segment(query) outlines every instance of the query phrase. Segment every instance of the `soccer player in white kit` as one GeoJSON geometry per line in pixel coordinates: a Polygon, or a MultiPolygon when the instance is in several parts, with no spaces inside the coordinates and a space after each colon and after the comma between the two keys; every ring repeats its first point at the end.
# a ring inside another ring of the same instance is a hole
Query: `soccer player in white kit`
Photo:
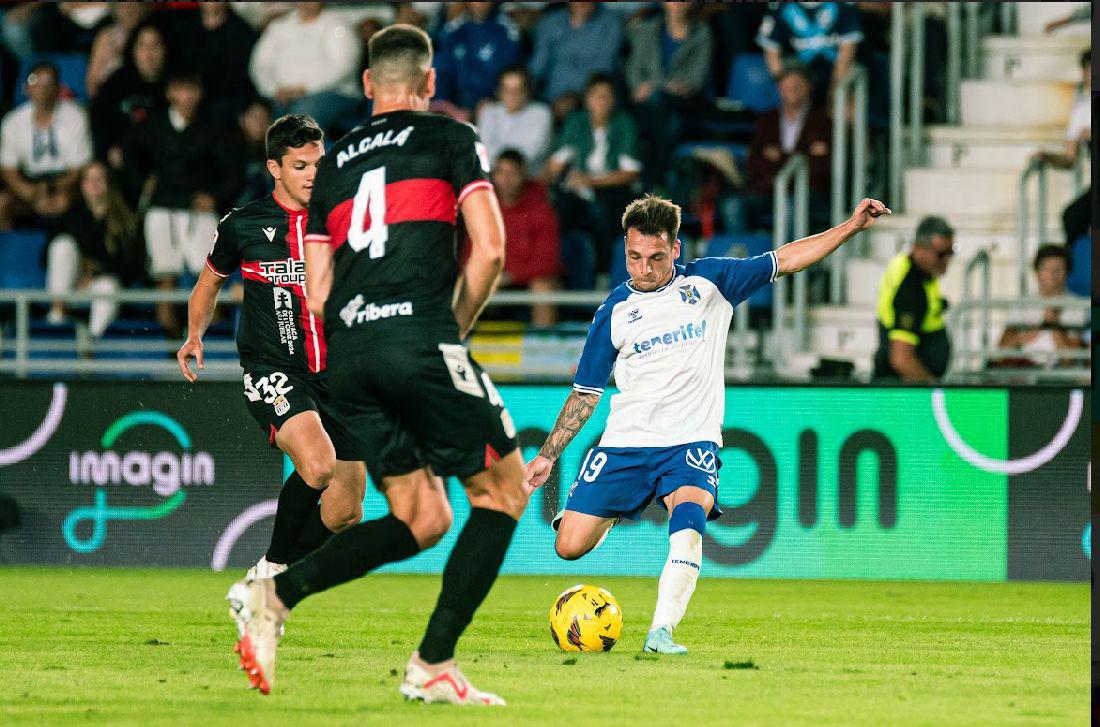
{"type": "Polygon", "coordinates": [[[586,454],[563,511],[555,518],[557,554],[563,559],[576,560],[596,547],[621,517],[637,520],[654,496],[669,513],[669,553],[660,578],[656,608],[643,650],[660,653],[686,653],[686,648],[672,641],[672,631],[682,619],[699,577],[705,523],[721,515],[716,499],[724,407],[724,352],[734,307],[779,276],[799,272],[820,261],[889,210],[878,200],[863,199],[847,222],[753,258],[699,258],[685,265],[674,264],[680,253],[680,207],[668,200],[648,195],[629,204],[622,219],[629,280],[613,290],[594,315],[570,394],[538,455],[527,466],[527,482],[532,489],[544,484],[555,462],[594,411],[613,370],[619,392],[610,399],[611,410],[599,445],[586,454]]]}

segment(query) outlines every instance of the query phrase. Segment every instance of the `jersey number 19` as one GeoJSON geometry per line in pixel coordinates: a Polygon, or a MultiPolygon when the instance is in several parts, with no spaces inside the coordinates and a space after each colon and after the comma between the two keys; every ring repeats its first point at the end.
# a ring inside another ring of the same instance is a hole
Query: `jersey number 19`
{"type": "Polygon", "coordinates": [[[368,255],[372,259],[384,256],[386,243],[388,239],[388,228],[385,223],[386,195],[385,166],[364,173],[353,201],[348,237],[348,243],[352,250],[357,252],[369,247],[368,255]],[[364,230],[364,223],[369,213],[370,227],[364,230]]]}

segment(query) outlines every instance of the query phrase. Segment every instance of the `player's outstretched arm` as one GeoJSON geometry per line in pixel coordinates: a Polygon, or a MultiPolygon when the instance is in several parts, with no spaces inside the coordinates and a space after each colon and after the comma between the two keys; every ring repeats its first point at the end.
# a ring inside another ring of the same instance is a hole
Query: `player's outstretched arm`
{"type": "Polygon", "coordinates": [[[553,429],[545,441],[539,453],[527,466],[526,473],[528,485],[532,490],[542,485],[548,478],[554,463],[591,416],[599,402],[600,395],[573,391],[568,396],[560,412],[553,429]]]}
{"type": "Polygon", "coordinates": [[[473,326],[495,288],[503,269],[505,252],[505,235],[502,217],[495,194],[491,189],[482,189],[473,192],[463,201],[461,211],[471,243],[470,257],[456,284],[453,311],[459,327],[460,337],[465,338],[473,326]]]}
{"type": "Polygon", "coordinates": [[[197,374],[189,368],[189,359],[195,358],[198,369],[204,367],[202,338],[212,319],[220,290],[224,286],[226,278],[217,275],[208,268],[203,268],[189,298],[188,307],[188,337],[177,353],[177,360],[184,377],[193,384],[197,379],[197,374]]]}
{"type": "Polygon", "coordinates": [[[778,273],[782,275],[799,272],[822,260],[859,232],[870,227],[878,216],[893,214],[881,201],[863,198],[849,219],[837,226],[820,233],[788,243],[776,250],[778,273]]]}

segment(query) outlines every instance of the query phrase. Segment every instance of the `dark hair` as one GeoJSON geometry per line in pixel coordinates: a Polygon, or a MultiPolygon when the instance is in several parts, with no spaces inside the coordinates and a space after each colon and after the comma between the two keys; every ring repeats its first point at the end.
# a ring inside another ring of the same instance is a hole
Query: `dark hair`
{"type": "Polygon", "coordinates": [[[266,133],[265,144],[267,159],[279,162],[286,153],[289,148],[298,148],[308,143],[323,141],[323,132],[317,123],[312,117],[305,115],[284,115],[273,122],[268,128],[266,133]]]}
{"type": "Polygon", "coordinates": [[[953,237],[955,233],[953,229],[943,217],[937,216],[926,216],[920,220],[915,231],[914,244],[919,247],[926,247],[930,245],[933,237],[938,236],[953,237]]]}
{"type": "Polygon", "coordinates": [[[134,50],[140,35],[147,30],[152,30],[157,33],[161,43],[165,49],[165,57],[161,73],[162,77],[165,71],[173,66],[173,50],[167,32],[156,20],[146,19],[133,29],[126,43],[122,58],[123,66],[136,71],[136,65],[133,59],[134,50]]]}
{"type": "Polygon", "coordinates": [[[1080,65],[1082,68],[1091,65],[1091,47],[1083,51],[1080,56],[1080,65]]]}
{"type": "Polygon", "coordinates": [[[384,82],[416,82],[420,79],[422,71],[431,65],[433,53],[431,39],[425,31],[413,25],[405,24],[394,24],[374,33],[368,42],[369,68],[373,77],[377,76],[384,82]]]}
{"type": "Polygon", "coordinates": [[[1072,257],[1067,247],[1063,245],[1055,244],[1045,244],[1039,247],[1033,262],[1033,270],[1037,271],[1044,260],[1051,258],[1058,258],[1063,260],[1065,264],[1067,273],[1072,272],[1072,257]]]}
{"type": "Polygon", "coordinates": [[[496,161],[507,161],[516,164],[523,171],[526,167],[526,159],[521,151],[514,148],[506,148],[497,155],[496,161]]]}
{"type": "Polygon", "coordinates": [[[41,71],[49,71],[53,76],[55,82],[60,83],[60,73],[58,68],[53,62],[46,60],[38,60],[30,67],[27,74],[27,78],[41,71]]]}
{"type": "Polygon", "coordinates": [[[596,72],[589,77],[584,88],[584,95],[586,96],[597,85],[605,84],[611,87],[614,93],[616,86],[616,79],[610,74],[602,72],[596,72]]]}
{"type": "Polygon", "coordinates": [[[178,68],[170,71],[165,77],[165,88],[174,85],[190,85],[201,89],[204,87],[203,80],[200,74],[192,69],[182,68],[178,68]]]}
{"type": "Polygon", "coordinates": [[[522,78],[526,92],[530,95],[531,91],[532,81],[530,73],[526,66],[522,64],[516,64],[505,67],[498,75],[497,82],[498,86],[506,75],[518,75],[522,78]]]}
{"type": "Polygon", "coordinates": [[[812,88],[814,84],[812,75],[808,66],[803,63],[794,60],[788,61],[783,64],[779,73],[775,80],[781,80],[788,75],[792,74],[801,76],[805,81],[812,88]]]}
{"type": "Polygon", "coordinates": [[[635,200],[628,205],[622,217],[622,228],[625,234],[631,227],[638,230],[645,235],[660,235],[664,233],[668,233],[670,245],[675,244],[680,226],[681,220],[681,207],[669,200],[647,193],[644,197],[635,200]]]}

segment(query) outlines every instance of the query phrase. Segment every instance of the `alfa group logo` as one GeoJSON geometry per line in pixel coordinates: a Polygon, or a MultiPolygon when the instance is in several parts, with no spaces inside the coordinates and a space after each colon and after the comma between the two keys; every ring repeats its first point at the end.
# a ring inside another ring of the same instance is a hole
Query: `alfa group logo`
{"type": "Polygon", "coordinates": [[[109,426],[101,438],[101,451],[71,451],[69,457],[69,482],[76,486],[95,486],[91,505],[75,507],[65,518],[62,525],[62,533],[67,545],[77,553],[90,553],[100,549],[106,541],[109,520],[154,520],[168,516],[183,504],[187,496],[183,486],[213,486],[215,478],[214,458],[207,452],[194,452],[190,436],[177,420],[159,411],[142,410],[130,412],[120,417],[109,426]],[[113,448],[124,433],[138,426],[157,426],[170,433],[183,452],[134,450],[122,452],[113,448]],[[149,487],[165,500],[152,506],[112,506],[108,504],[108,487],[118,486],[149,487]],[[91,524],[91,534],[82,538],[77,529],[86,521],[91,524]]]}

